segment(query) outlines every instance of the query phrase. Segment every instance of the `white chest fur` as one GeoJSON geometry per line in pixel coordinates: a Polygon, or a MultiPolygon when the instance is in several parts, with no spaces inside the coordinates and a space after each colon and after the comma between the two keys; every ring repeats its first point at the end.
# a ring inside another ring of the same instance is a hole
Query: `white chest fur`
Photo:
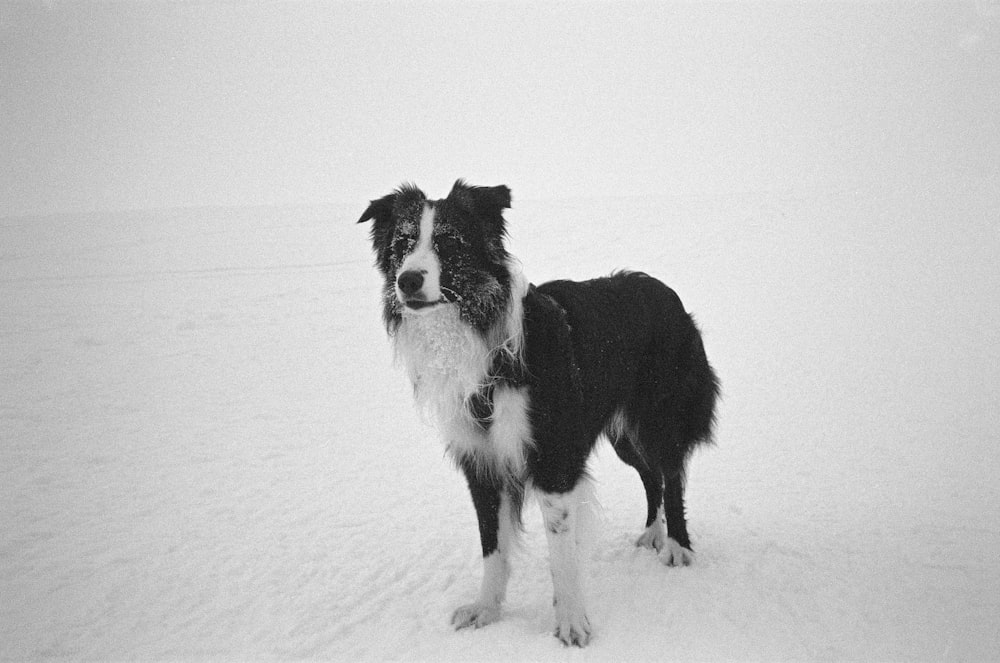
{"type": "Polygon", "coordinates": [[[532,444],[528,387],[496,386],[493,391],[493,406],[489,424],[485,430],[473,420],[467,401],[488,382],[492,353],[482,337],[460,319],[457,305],[440,305],[425,314],[405,317],[395,336],[396,357],[403,365],[412,384],[417,408],[440,427],[448,451],[456,460],[473,462],[482,474],[521,479],[524,473],[526,449],[532,444]]]}
{"type": "Polygon", "coordinates": [[[413,386],[416,403],[421,412],[441,424],[465,415],[465,401],[480,389],[487,379],[491,354],[480,336],[460,319],[457,305],[441,304],[426,312],[405,316],[395,335],[395,347],[397,360],[402,363],[413,386]]]}

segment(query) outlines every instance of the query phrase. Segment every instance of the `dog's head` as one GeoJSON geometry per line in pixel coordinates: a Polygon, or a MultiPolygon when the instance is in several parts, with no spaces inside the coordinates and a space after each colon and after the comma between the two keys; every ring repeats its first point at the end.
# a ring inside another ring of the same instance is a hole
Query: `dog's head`
{"type": "Polygon", "coordinates": [[[391,332],[405,316],[427,314],[440,306],[456,305],[466,322],[483,331],[493,324],[509,298],[510,280],[509,256],[504,245],[506,231],[503,210],[510,207],[510,190],[505,186],[487,187],[471,186],[458,179],[448,197],[431,202],[415,185],[405,184],[389,195],[373,201],[358,222],[373,221],[371,235],[377,266],[385,278],[385,319],[391,332]]]}

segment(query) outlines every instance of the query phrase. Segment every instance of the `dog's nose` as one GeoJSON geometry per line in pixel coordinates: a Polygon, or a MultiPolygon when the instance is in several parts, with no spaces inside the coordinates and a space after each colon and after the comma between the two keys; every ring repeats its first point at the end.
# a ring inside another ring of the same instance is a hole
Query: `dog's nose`
{"type": "Polygon", "coordinates": [[[419,271],[405,271],[397,277],[397,284],[401,292],[407,296],[411,296],[421,289],[423,282],[423,276],[419,271]]]}

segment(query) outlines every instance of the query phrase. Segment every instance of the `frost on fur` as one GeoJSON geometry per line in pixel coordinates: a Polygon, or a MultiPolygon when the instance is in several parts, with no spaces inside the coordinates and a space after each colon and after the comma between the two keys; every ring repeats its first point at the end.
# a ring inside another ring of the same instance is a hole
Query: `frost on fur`
{"type": "Polygon", "coordinates": [[[483,386],[490,364],[491,352],[477,332],[461,321],[456,306],[443,305],[424,315],[405,316],[394,337],[396,356],[405,369],[413,387],[417,406],[425,416],[442,424],[453,421],[467,413],[466,401],[483,386]]]}

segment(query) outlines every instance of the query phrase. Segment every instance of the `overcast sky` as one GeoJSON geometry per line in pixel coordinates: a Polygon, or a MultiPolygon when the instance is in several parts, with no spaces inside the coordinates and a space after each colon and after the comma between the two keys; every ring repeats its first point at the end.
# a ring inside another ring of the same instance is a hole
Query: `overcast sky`
{"type": "Polygon", "coordinates": [[[404,180],[414,180],[431,195],[442,196],[455,178],[512,186],[516,197],[544,198],[683,192],[714,194],[745,190],[829,186],[938,170],[979,173],[996,171],[1000,148],[1000,2],[828,4],[602,4],[139,2],[120,3],[62,2],[14,3],[3,1],[0,13],[0,216],[55,212],[195,206],[359,202],[381,195],[404,180]]]}

